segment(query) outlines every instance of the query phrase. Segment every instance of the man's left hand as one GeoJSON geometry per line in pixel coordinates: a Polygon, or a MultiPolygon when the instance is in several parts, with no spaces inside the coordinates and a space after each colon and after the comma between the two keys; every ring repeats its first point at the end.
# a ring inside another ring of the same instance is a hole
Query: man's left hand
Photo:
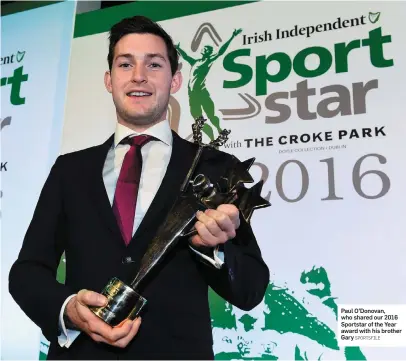
{"type": "Polygon", "coordinates": [[[204,212],[197,212],[197,218],[198,220],[195,225],[195,228],[198,234],[192,237],[191,241],[194,246],[201,247],[215,247],[228,241],[236,236],[236,231],[240,225],[239,211],[237,207],[231,204],[224,204],[219,206],[216,210],[213,209],[209,209],[204,212]]]}

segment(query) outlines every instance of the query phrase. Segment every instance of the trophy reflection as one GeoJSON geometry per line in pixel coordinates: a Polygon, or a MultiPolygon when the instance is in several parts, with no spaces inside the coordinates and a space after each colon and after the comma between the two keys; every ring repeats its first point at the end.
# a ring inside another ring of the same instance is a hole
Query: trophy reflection
{"type": "Polygon", "coordinates": [[[237,206],[245,220],[249,222],[254,210],[270,206],[269,202],[260,196],[263,184],[262,180],[250,188],[245,188],[244,183],[252,183],[253,179],[248,171],[255,159],[251,158],[243,162],[238,162],[223,175],[215,185],[205,174],[194,174],[202,154],[205,148],[217,148],[226,142],[230,131],[224,129],[217,139],[208,144],[203,144],[201,132],[205,121],[202,117],[197,119],[193,125],[193,135],[194,141],[199,147],[191,167],[180,189],[180,193],[167,216],[165,221],[159,228],[155,236],[151,241],[141,261],[139,270],[132,282],[127,284],[115,277],[111,279],[101,293],[107,298],[107,305],[100,307],[90,307],[91,311],[104,321],[111,326],[116,326],[126,319],[134,320],[148,301],[137,292],[140,285],[145,278],[182,238],[190,237],[195,232],[194,227],[197,211],[204,211],[209,208],[214,209],[223,204],[233,204],[237,206]],[[192,191],[187,192],[190,186],[192,191]]]}

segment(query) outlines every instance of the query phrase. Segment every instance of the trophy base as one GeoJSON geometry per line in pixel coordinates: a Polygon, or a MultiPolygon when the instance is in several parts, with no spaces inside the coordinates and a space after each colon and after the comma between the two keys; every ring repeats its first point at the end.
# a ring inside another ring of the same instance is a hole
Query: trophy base
{"type": "Polygon", "coordinates": [[[117,278],[112,278],[100,294],[104,295],[108,301],[105,306],[97,307],[88,307],[98,317],[111,326],[116,326],[126,319],[134,320],[138,315],[147,302],[147,300],[135,292],[133,289],[117,278]]]}

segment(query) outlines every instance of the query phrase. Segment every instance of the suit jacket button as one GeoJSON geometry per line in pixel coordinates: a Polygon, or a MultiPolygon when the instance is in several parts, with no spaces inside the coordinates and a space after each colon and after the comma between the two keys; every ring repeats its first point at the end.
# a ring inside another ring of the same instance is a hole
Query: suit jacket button
{"type": "Polygon", "coordinates": [[[130,256],[126,256],[128,257],[123,257],[122,262],[123,264],[127,264],[134,263],[134,262],[130,256]]]}

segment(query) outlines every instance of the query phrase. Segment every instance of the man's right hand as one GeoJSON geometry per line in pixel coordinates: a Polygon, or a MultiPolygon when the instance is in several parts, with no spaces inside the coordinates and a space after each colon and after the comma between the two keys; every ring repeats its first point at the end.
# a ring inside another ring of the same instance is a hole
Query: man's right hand
{"type": "Polygon", "coordinates": [[[88,306],[102,306],[106,304],[107,300],[105,296],[95,292],[87,290],[81,290],[78,294],[69,301],[66,307],[65,312],[66,315],[73,324],[80,330],[88,334],[94,341],[106,343],[110,345],[122,348],[126,347],[138,332],[141,322],[141,318],[136,318],[134,321],[128,320],[123,321],[120,325],[113,327],[110,326],[100,319],[92,312],[89,310],[88,306]]]}

